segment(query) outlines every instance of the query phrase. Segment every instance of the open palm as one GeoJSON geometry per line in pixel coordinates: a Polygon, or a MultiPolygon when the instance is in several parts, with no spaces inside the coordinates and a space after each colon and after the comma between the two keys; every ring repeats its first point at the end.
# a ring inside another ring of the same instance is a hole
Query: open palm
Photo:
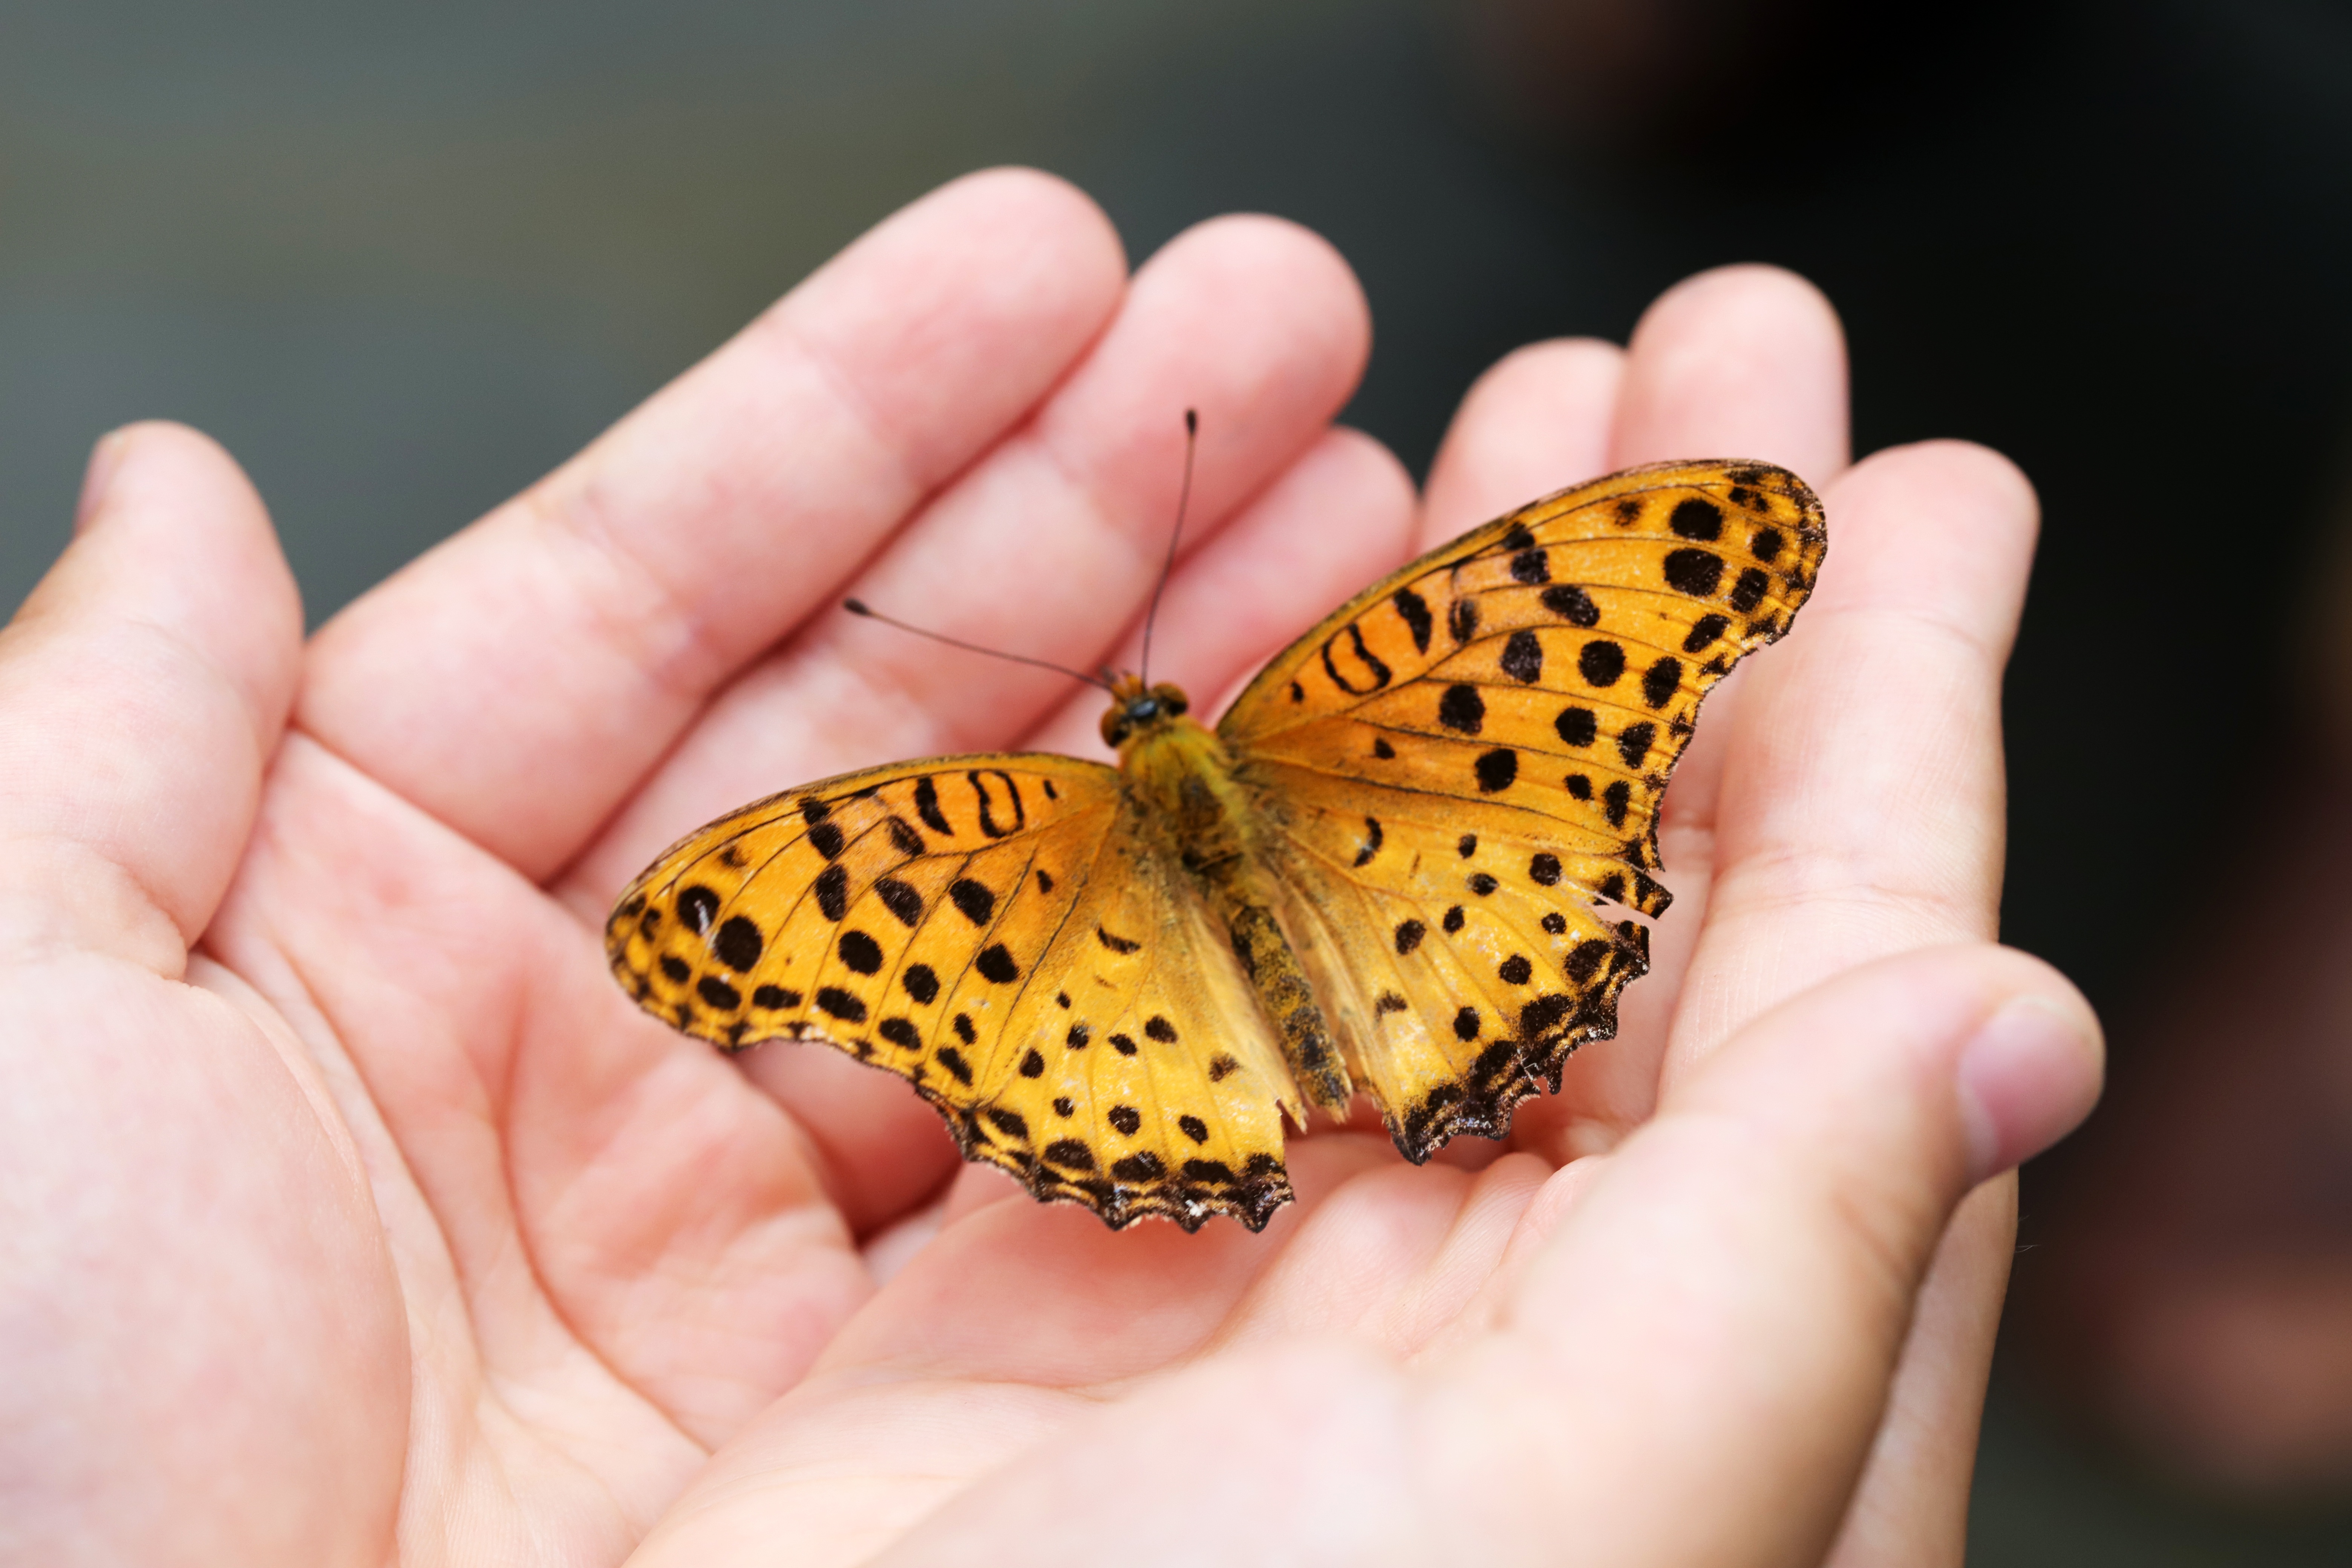
{"type": "Polygon", "coordinates": [[[1361,296],[1327,247],[1271,219],[1223,219],[1181,236],[1132,278],[1101,215],[1045,177],[1003,172],[959,182],[887,222],[562,469],[362,599],[303,647],[292,588],[257,500],[216,448],[175,426],[137,426],[100,447],[74,545],[0,643],[4,774],[0,1328],[16,1381],[0,1398],[0,1541],[48,1561],[645,1563],[1429,1560],[1451,1541],[1498,1561],[1954,1561],[2011,1217],[2003,1169],[2079,1118],[2096,1085],[2095,1027],[2060,979],[1992,946],[2001,845],[1998,687],[2032,542],[2032,495],[2000,459],[1966,447],[1913,447],[1846,470],[1842,344],[1828,308],[1786,274],[1742,268],[1697,279],[1655,306],[1630,348],[1551,343],[1507,359],[1469,396],[1423,496],[1375,443],[1331,426],[1368,349],[1361,296]],[[1120,1234],[958,1161],[936,1117],[898,1082],[820,1048],[773,1046],[733,1062],[643,1017],[605,975],[598,929],[613,892],[676,835],[758,794],[875,761],[1016,745],[1099,754],[1093,693],[841,616],[845,592],[980,642],[1077,665],[1129,660],[1177,492],[1184,406],[1202,413],[1192,540],[1162,606],[1154,665],[1211,707],[1297,628],[1407,556],[1534,495],[1634,461],[1719,455],[1780,461],[1825,492],[1832,554],[1798,630],[1715,696],[1668,800],[1661,846],[1676,899],[1616,1041],[1587,1049],[1510,1140],[1405,1167],[1378,1131],[1328,1128],[1291,1146],[1300,1200],[1261,1235],[1147,1224],[1120,1234]]]}

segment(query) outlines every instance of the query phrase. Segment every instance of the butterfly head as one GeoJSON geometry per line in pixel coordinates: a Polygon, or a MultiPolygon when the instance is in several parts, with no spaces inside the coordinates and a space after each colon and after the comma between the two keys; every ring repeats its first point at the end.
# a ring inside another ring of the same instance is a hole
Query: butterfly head
{"type": "Polygon", "coordinates": [[[1163,682],[1147,687],[1139,676],[1126,673],[1114,679],[1111,688],[1113,702],[1101,720],[1101,732],[1107,744],[1121,748],[1131,740],[1144,737],[1185,714],[1190,704],[1183,691],[1172,683],[1163,682]]]}

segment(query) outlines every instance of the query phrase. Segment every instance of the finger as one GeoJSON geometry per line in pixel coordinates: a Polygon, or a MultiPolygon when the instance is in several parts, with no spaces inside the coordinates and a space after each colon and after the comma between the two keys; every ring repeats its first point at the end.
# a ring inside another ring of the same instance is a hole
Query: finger
{"type": "Polygon", "coordinates": [[[1504,1561],[1554,1560],[1568,1520],[1581,1563],[1813,1562],[1828,1545],[1876,1424],[1917,1283],[1953,1207],[1973,1183],[2053,1140],[2087,1110],[2100,1070],[2095,1022],[2063,978],[2026,956],[1979,946],[1904,956],[1819,987],[1746,1031],[1615,1155],[1538,1249],[1490,1336],[1404,1372],[1381,1356],[1287,1345],[1205,1365],[1052,1434],[1054,1463],[1015,1462],[931,1515],[880,1561],[991,1562],[1017,1547],[1032,1562],[1082,1561],[1115,1525],[1130,1557],[1173,1563],[1241,1557],[1357,1563],[1443,1561],[1467,1517],[1478,1520],[1483,1550],[1504,1561]],[[1114,1484],[1161,1454],[1212,1449],[1222,1461],[1193,1473],[1181,1493],[1114,1484]]]}
{"type": "MultiPolygon", "coordinates": [[[[1562,1221],[1506,1307],[1509,1327],[1465,1367],[1464,1391],[1506,1364],[1519,1368],[1530,1406],[1559,1405],[1562,1423],[1613,1434],[1604,1451],[1588,1453],[1570,1489],[1591,1502],[1633,1503],[1659,1531],[1694,1533],[1653,1561],[1818,1561],[1878,1426],[1920,1283],[1958,1201],[1978,1183],[2052,1142],[2087,1113],[2100,1080],[2096,1019],[2062,976],[2024,954],[1969,944],[1902,955],[1843,973],[1762,1016],[1675,1089],[1562,1221]],[[1683,1517],[1689,1498],[1710,1500],[1701,1517],[1683,1517]]],[[[1577,1516],[1570,1500],[1554,1495],[1548,1505],[1577,1516]]]]}
{"type": "MultiPolygon", "coordinates": [[[[1330,247],[1298,226],[1267,218],[1223,218],[1175,238],[1137,273],[1118,319],[1034,418],[933,502],[853,586],[873,606],[978,644],[1084,668],[1097,660],[1141,609],[1162,562],[1182,474],[1183,408],[1200,410],[1200,441],[1187,535],[1204,542],[1242,501],[1270,482],[1311,447],[1355,385],[1370,338],[1364,301],[1352,275],[1330,247]]],[[[730,689],[566,880],[567,897],[595,910],[659,847],[714,814],[795,782],[893,759],[1003,747],[1040,721],[1067,692],[1067,679],[950,650],[857,617],[836,614],[814,620],[795,641],[730,689]]]]}
{"type": "Polygon", "coordinates": [[[1104,326],[1118,301],[1125,270],[1117,238],[1098,209],[1067,184],[1027,171],[995,171],[956,182],[886,221],[555,474],[369,594],[320,633],[299,708],[300,725],[371,775],[536,878],[562,865],[726,679],[816,607],[922,500],[1027,412],[1104,326]]]}
{"type": "Polygon", "coordinates": [[[1607,468],[1624,373],[1625,351],[1594,340],[1561,340],[1526,346],[1501,360],[1476,382],[1464,399],[1433,463],[1425,492],[1421,547],[1427,550],[1536,498],[1597,476],[1607,468]]]}
{"type": "Polygon", "coordinates": [[[1699,274],[1669,290],[1646,310],[1630,342],[1612,446],[1611,467],[1685,458],[1745,458],[1780,463],[1819,489],[1829,484],[1848,462],[1847,387],[1843,332],[1832,306],[1809,282],[1780,268],[1745,264],[1699,274]]]}
{"type": "Polygon", "coordinates": [[[182,426],[145,423],[110,435],[94,453],[74,540],[0,637],[0,858],[5,941],[10,948],[68,943],[126,956],[168,975],[178,975],[189,947],[208,922],[243,849],[266,765],[277,745],[299,664],[301,617],[295,587],[259,499],[232,459],[206,437],[182,426]]]}
{"type": "Polygon", "coordinates": [[[1717,863],[1706,931],[1694,962],[1673,1047],[1684,1065],[1780,997],[1857,962],[1916,946],[1990,936],[1996,926],[2004,837],[2000,685],[2019,613],[2037,526],[2033,494],[2021,474],[1994,453],[1958,443],[1937,443],[1874,455],[1830,491],[1831,557],[1794,633],[1753,675],[1728,744],[1733,750],[1714,825],[1717,863]]]}
{"type": "MultiPolygon", "coordinates": [[[[1893,951],[1991,934],[1997,924],[2002,851],[2003,789],[1999,708],[2000,679],[2022,598],[2036,524],[2032,494],[2020,474],[1992,453],[1940,443],[1874,456],[1829,490],[1832,552],[1815,595],[1790,642],[1752,671],[1726,748],[1730,759],[1710,826],[1717,865],[1707,923],[1685,980],[1668,1059],[1668,1079],[1689,1068],[1741,1020],[1820,976],[1893,951]]],[[[1905,1540],[1916,1562],[1959,1554],[1971,1458],[1950,1436],[1974,1428],[2014,1236],[2014,1188],[2005,1184],[1964,1210],[1924,1294],[1921,1319],[1840,1560],[1865,1563],[1885,1540],[1905,1540]]]]}
{"type": "MultiPolygon", "coordinates": [[[[1645,312],[1629,345],[1612,444],[1611,467],[1685,458],[1753,458],[1780,463],[1822,487],[1847,460],[1846,371],[1843,331],[1828,301],[1805,280],[1775,268],[1740,265],[1700,274],[1668,291],[1645,312]]],[[[1731,733],[1752,671],[1742,668],[1711,692],[1691,744],[1679,761],[1659,821],[1664,879],[1676,895],[1676,907],[1657,930],[1650,982],[1629,992],[1622,1020],[1624,1036],[1643,1048],[1618,1052],[1619,1069],[1601,1058],[1578,1076],[1610,1075],[1600,1127],[1584,1130],[1584,1146],[1605,1145],[1607,1122],[1622,1130],[1646,1113],[1656,1084],[1655,1063],[1682,1003],[1683,979],[1701,932],[1712,928],[1709,903],[1717,850],[1713,831],[1731,733]]]]}

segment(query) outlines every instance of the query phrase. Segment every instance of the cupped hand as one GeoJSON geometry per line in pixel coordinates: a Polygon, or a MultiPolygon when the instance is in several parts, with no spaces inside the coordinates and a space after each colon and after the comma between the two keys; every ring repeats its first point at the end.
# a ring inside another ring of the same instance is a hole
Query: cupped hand
{"type": "Polygon", "coordinates": [[[1998,686],[2032,549],[2032,494],[1999,458],[1958,445],[1904,448],[1846,468],[1842,344],[1817,294],[1766,268],[1710,273],[1662,299],[1630,345],[1549,343],[1507,359],[1468,396],[1423,496],[1377,445],[1329,424],[1362,369],[1368,321],[1346,268],[1312,236],[1265,218],[1203,224],[1129,276],[1102,215],[1056,181],[1003,172],[955,183],[884,224],[561,470],[395,576],[302,645],[294,591],[257,499],[216,447],[176,426],[134,426],[100,444],[71,547],[0,641],[0,1545],[38,1561],[656,1563],[1071,1561],[1957,1562],[1975,1423],[2008,1257],[2011,1166],[2079,1120],[2097,1089],[2097,1027],[2062,978],[1991,943],[2002,846],[1998,686]],[[1094,753],[1095,701],[1053,676],[947,651],[837,613],[845,592],[966,638],[1078,666],[1132,659],[1179,483],[1184,406],[1202,415],[1190,540],[1160,614],[1154,667],[1201,695],[1229,690],[1290,634],[1409,554],[1538,493],[1650,458],[1753,456],[1794,467],[1828,500],[1830,561],[1797,630],[1716,693],[1667,801],[1662,847],[1676,899],[1615,1041],[1589,1048],[1509,1140],[1409,1168],[1377,1133],[1330,1128],[1292,1144],[1300,1200],[1260,1235],[1146,1224],[1121,1234],[968,1166],[903,1083],[814,1047],[727,1059],[639,1015],[604,973],[604,905],[663,844],[716,813],[786,784],[879,760],[1024,744],[1094,753]]]}

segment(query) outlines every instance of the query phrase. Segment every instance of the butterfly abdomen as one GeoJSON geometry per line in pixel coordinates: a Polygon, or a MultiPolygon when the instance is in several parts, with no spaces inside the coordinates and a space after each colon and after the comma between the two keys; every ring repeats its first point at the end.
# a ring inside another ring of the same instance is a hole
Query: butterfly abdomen
{"type": "Polygon", "coordinates": [[[1249,797],[1234,782],[1231,758],[1214,733],[1179,713],[1137,727],[1121,746],[1122,764],[1132,785],[1169,830],[1174,847],[1206,903],[1224,929],[1265,1015],[1276,1030],[1291,1071],[1307,1098],[1336,1112],[1345,1111],[1354,1087],[1328,1018],[1300,958],[1275,914],[1276,894],[1265,874],[1260,826],[1249,797]]]}

